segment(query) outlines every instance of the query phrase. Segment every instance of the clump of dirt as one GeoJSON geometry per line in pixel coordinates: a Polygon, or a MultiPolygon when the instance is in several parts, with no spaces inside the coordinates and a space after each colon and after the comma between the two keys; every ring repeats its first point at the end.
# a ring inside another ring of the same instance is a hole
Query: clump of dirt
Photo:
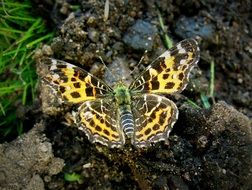
{"type": "Polygon", "coordinates": [[[187,141],[189,141],[193,148],[193,157],[199,159],[201,163],[200,166],[202,174],[200,184],[203,189],[249,189],[252,185],[252,173],[249,171],[252,166],[251,160],[252,156],[252,146],[251,148],[252,136],[251,121],[244,115],[222,101],[213,106],[211,110],[196,110],[186,106],[182,106],[180,116],[184,119],[179,121],[178,125],[182,126],[181,130],[177,128],[187,141]]]}
{"type": "MultiPolygon", "coordinates": [[[[127,143],[124,149],[109,149],[99,144],[91,144],[82,132],[75,127],[67,127],[61,123],[68,119],[68,126],[72,122],[67,116],[69,112],[77,107],[62,104],[58,102],[56,97],[45,87],[41,87],[42,113],[48,116],[42,118],[46,126],[46,134],[52,143],[54,155],[63,159],[66,165],[60,174],[44,178],[37,176],[33,178],[44,182],[46,189],[81,189],[85,188],[96,189],[218,189],[252,189],[252,176],[251,172],[252,164],[252,142],[251,121],[247,118],[252,116],[252,83],[251,18],[251,1],[226,3],[210,1],[191,1],[175,2],[167,0],[155,1],[126,1],[118,0],[109,2],[109,17],[105,19],[104,14],[105,5],[103,1],[79,1],[79,10],[74,12],[70,4],[66,1],[59,1],[53,11],[52,4],[37,0],[36,5],[51,15],[58,28],[58,33],[50,45],[45,45],[36,52],[36,59],[46,56],[64,60],[83,68],[112,85],[116,81],[102,65],[99,55],[115,76],[127,78],[131,82],[130,69],[134,69],[133,78],[153,60],[165,50],[162,39],[158,16],[158,11],[163,18],[169,35],[175,41],[190,37],[196,37],[200,43],[201,55],[198,71],[193,73],[194,81],[200,81],[195,88],[192,84],[182,93],[202,106],[200,98],[202,92],[207,94],[210,78],[210,62],[215,61],[215,101],[224,100],[228,103],[221,102],[213,105],[211,109],[196,108],[188,104],[180,97],[171,97],[178,105],[180,113],[178,121],[175,125],[169,139],[169,146],[159,142],[149,149],[136,149],[127,143]],[[75,182],[65,182],[62,173],[79,173],[82,179],[75,182]],[[136,65],[144,54],[144,58],[140,65],[136,65]],[[143,53],[148,48],[148,54],[143,53]]],[[[18,183],[20,178],[13,175],[13,181],[4,184],[18,183]]],[[[37,169],[42,176],[49,168],[37,169]]],[[[43,77],[43,68],[38,68],[38,74],[43,77]]],[[[27,167],[31,175],[33,170],[27,167]]]]}
{"type": "Polygon", "coordinates": [[[10,143],[0,144],[0,188],[8,190],[9,189],[21,189],[40,190],[44,189],[44,179],[48,178],[61,172],[64,165],[64,160],[59,158],[54,157],[53,152],[52,145],[46,137],[44,133],[45,126],[41,123],[39,123],[34,126],[34,128],[26,134],[22,135],[17,139],[10,143]]]}

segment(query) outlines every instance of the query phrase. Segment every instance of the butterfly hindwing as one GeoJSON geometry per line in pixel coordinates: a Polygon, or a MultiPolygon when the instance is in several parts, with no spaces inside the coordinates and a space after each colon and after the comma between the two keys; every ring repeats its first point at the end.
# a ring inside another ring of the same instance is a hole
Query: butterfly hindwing
{"type": "Polygon", "coordinates": [[[134,134],[132,140],[132,144],[138,147],[147,147],[156,142],[161,141],[167,140],[170,132],[173,126],[177,119],[178,115],[178,110],[175,104],[170,100],[164,97],[158,95],[152,94],[143,94],[132,98],[132,111],[135,118],[135,125],[134,134]]]}
{"type": "Polygon", "coordinates": [[[115,102],[112,99],[106,98],[102,99],[98,99],[93,101],[87,101],[82,104],[79,108],[76,116],[77,120],[76,122],[79,129],[85,132],[88,138],[92,142],[98,142],[109,147],[121,147],[125,144],[125,139],[124,134],[119,125],[118,118],[118,114],[115,102]]]}
{"type": "Polygon", "coordinates": [[[188,82],[189,74],[191,69],[195,66],[199,59],[199,50],[197,42],[193,39],[188,39],[182,41],[177,44],[172,48],[168,50],[161,55],[143,71],[143,73],[138,77],[136,79],[129,87],[132,92],[151,93],[172,94],[181,92],[186,86],[188,82]]]}

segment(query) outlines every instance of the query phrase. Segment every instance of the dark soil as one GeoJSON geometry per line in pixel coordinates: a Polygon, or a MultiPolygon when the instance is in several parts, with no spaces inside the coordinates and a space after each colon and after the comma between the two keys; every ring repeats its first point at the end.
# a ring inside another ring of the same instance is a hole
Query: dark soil
{"type": "MultiPolygon", "coordinates": [[[[180,112],[178,120],[169,138],[169,146],[161,142],[147,149],[137,149],[128,144],[122,149],[110,149],[97,143],[92,145],[83,133],[76,128],[67,126],[62,123],[71,123],[68,116],[73,107],[60,104],[48,88],[42,86],[39,90],[41,103],[39,107],[41,114],[36,120],[42,120],[44,125],[38,124],[29,132],[13,142],[2,144],[0,148],[0,189],[36,189],[61,189],[212,189],[252,189],[252,130],[251,126],[252,108],[252,5],[250,1],[171,1],[167,0],[155,1],[125,1],[117,0],[109,2],[109,18],[104,17],[105,1],[60,1],[56,4],[52,4],[48,1],[34,0],[37,14],[45,15],[49,26],[57,29],[57,35],[50,45],[45,45],[36,52],[36,59],[43,57],[52,57],[63,60],[82,67],[112,85],[115,81],[105,69],[98,57],[100,56],[114,75],[120,78],[129,76],[130,70],[135,68],[133,78],[147,65],[165,50],[162,31],[159,24],[158,12],[160,12],[167,30],[167,34],[176,42],[186,38],[196,38],[199,42],[201,53],[201,59],[192,74],[190,83],[180,96],[169,97],[177,103],[180,112]],[[202,94],[208,94],[210,79],[210,64],[213,60],[215,64],[215,75],[214,98],[208,100],[213,106],[208,109],[204,108],[201,100],[202,94]],[[69,182],[64,179],[64,173],[74,173],[80,174],[80,180],[73,182],[69,182]],[[187,103],[188,98],[198,104],[199,108],[187,103]],[[44,156],[34,150],[40,150],[44,146],[44,156]],[[144,59],[140,66],[135,67],[143,55],[144,59]],[[75,11],[72,5],[80,5],[79,9],[75,11]],[[63,159],[66,165],[63,169],[63,159]],[[147,54],[143,53],[148,50],[147,54]]],[[[40,67],[37,74],[44,75],[40,67]]],[[[125,79],[131,81],[131,76],[125,79]]],[[[35,120],[30,113],[31,120],[35,120]]]]}

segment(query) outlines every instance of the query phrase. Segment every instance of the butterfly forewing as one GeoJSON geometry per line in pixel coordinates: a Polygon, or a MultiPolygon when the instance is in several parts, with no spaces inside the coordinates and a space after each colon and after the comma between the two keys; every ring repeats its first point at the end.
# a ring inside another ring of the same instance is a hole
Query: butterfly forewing
{"type": "Polygon", "coordinates": [[[55,93],[57,93],[58,97],[62,100],[66,102],[73,103],[80,103],[89,100],[94,100],[97,98],[106,96],[114,90],[107,85],[102,81],[97,78],[91,74],[80,68],[69,63],[62,61],[50,58],[46,58],[41,60],[41,64],[46,65],[47,69],[45,74],[41,79],[49,86],[53,88],[55,93]]]}
{"type": "Polygon", "coordinates": [[[197,43],[194,39],[188,39],[180,42],[170,49],[165,52],[160,56],[143,71],[130,86],[130,90],[133,92],[144,93],[154,93],[169,94],[178,93],[182,91],[186,86],[188,82],[189,74],[191,69],[195,66],[199,59],[199,49],[197,43]]]}

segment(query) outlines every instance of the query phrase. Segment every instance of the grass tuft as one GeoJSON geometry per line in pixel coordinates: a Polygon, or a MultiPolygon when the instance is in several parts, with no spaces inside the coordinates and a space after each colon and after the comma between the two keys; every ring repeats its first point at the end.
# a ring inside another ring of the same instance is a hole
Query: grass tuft
{"type": "Polygon", "coordinates": [[[3,1],[0,2],[0,131],[1,141],[5,140],[6,137],[12,135],[20,135],[23,131],[23,123],[17,117],[17,111],[19,106],[32,104],[35,97],[35,87],[37,80],[37,76],[35,70],[35,62],[31,59],[35,49],[38,48],[41,42],[52,38],[52,33],[48,34],[44,23],[42,19],[33,15],[31,11],[33,9],[29,1],[27,0],[21,2],[17,2],[14,0],[9,0],[3,1]]]}

